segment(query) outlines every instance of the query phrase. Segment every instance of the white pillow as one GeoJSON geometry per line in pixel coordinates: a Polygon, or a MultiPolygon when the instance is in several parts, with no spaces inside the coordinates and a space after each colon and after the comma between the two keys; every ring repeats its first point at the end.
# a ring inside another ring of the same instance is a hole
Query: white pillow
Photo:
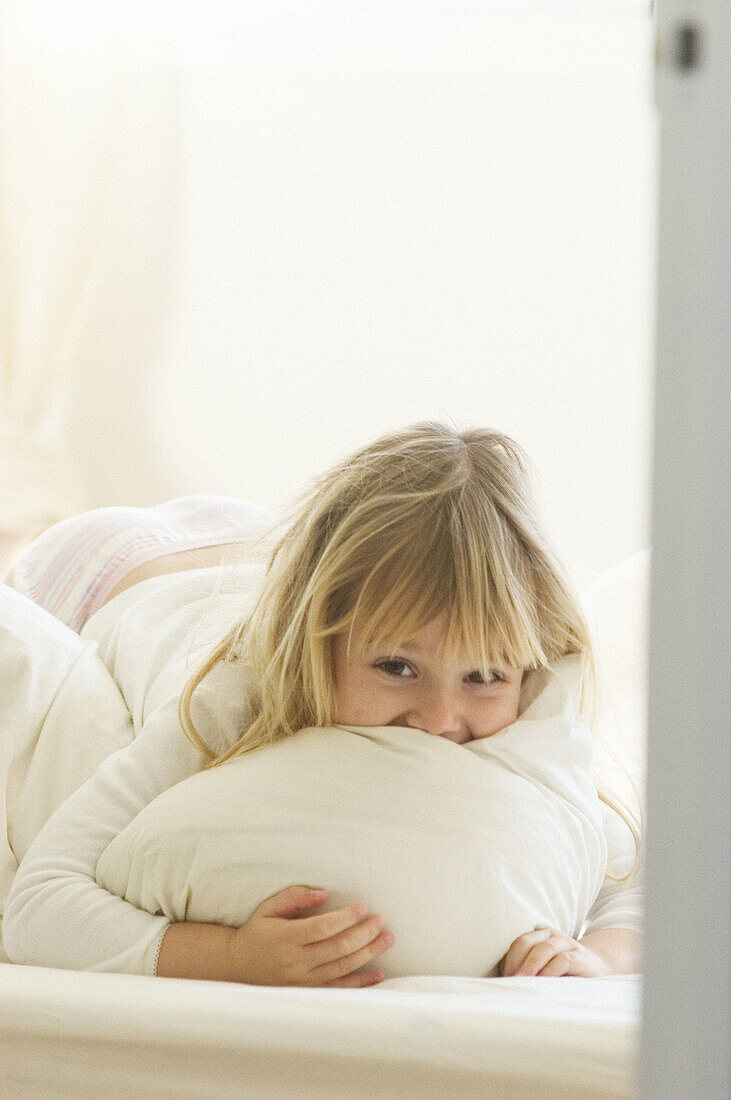
{"type": "Polygon", "coordinates": [[[589,773],[593,746],[585,721],[577,716],[582,660],[573,655],[558,662],[555,671],[527,674],[518,721],[491,737],[461,745],[419,731],[398,727],[314,727],[209,771],[200,772],[160,795],[109,845],[97,864],[97,882],[142,908],[180,920],[243,924],[262,901],[294,883],[323,887],[330,893],[323,911],[358,901],[384,916],[397,941],[376,963],[390,977],[425,974],[492,976],[512,940],[537,926],[553,926],[576,938],[603,882],[607,854],[600,804],[589,773]]]}

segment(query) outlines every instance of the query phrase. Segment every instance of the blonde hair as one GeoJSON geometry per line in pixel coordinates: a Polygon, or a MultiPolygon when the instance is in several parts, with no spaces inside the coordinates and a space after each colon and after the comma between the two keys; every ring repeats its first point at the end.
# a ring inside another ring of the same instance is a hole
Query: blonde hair
{"type": "MultiPolygon", "coordinates": [[[[484,429],[457,430],[439,422],[424,422],[381,436],[316,479],[283,516],[285,530],[270,555],[262,588],[252,612],[227,634],[185,686],[180,702],[180,722],[187,737],[216,765],[310,727],[337,724],[331,659],[333,636],[347,630],[349,647],[355,639],[368,647],[389,644],[394,650],[444,611],[447,617],[444,653],[449,660],[461,649],[479,656],[482,667],[550,668],[562,656],[582,653],[585,667],[579,711],[593,727],[598,709],[597,670],[590,631],[576,596],[540,529],[533,489],[534,474],[526,454],[515,441],[496,431],[484,429]],[[242,661],[250,703],[250,721],[237,743],[217,757],[201,738],[191,720],[191,697],[197,686],[221,661],[242,661]]],[[[640,835],[630,810],[611,792],[597,783],[598,796],[628,824],[639,855],[640,835]]],[[[614,881],[627,881],[636,871],[638,859],[628,875],[614,881]]]]}

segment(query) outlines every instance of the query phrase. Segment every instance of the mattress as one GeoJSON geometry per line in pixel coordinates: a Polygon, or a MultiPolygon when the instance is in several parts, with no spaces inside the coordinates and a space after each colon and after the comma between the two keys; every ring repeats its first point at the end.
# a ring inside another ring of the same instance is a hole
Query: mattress
{"type": "Polygon", "coordinates": [[[387,1098],[523,1100],[527,1095],[552,1100],[632,1097],[638,1063],[641,975],[618,975],[602,979],[518,977],[508,978],[412,977],[391,979],[367,990],[268,987],[57,970],[1,964],[0,969],[0,1094],[4,1098],[197,1098],[319,1098],[351,1100],[387,1098]]]}

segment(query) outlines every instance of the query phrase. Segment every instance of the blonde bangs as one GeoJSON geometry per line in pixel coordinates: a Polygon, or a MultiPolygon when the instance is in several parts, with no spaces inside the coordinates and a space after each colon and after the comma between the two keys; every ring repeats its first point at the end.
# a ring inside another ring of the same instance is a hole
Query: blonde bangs
{"type": "Polygon", "coordinates": [[[534,668],[548,663],[535,613],[536,596],[518,552],[510,566],[499,556],[491,562],[485,552],[488,536],[475,536],[474,521],[464,526],[464,500],[456,501],[451,493],[415,508],[397,533],[390,528],[387,539],[370,538],[371,567],[350,598],[341,591],[340,614],[321,635],[348,632],[348,648],[379,649],[395,654],[401,645],[443,614],[447,620],[441,655],[450,662],[467,653],[485,671],[493,667],[534,668]]]}
{"type": "Polygon", "coordinates": [[[395,548],[397,561],[382,559],[373,567],[362,586],[352,608],[342,625],[348,629],[348,652],[353,643],[366,649],[386,647],[395,650],[452,606],[454,594],[454,576],[443,539],[437,537],[419,545],[410,532],[398,541],[395,548]]]}
{"type": "Polygon", "coordinates": [[[475,506],[469,495],[463,492],[459,505],[451,513],[451,551],[455,574],[455,594],[447,634],[447,650],[452,655],[459,649],[480,655],[485,667],[535,668],[549,663],[536,610],[535,584],[525,561],[525,551],[506,540],[503,520],[475,506]],[[496,552],[488,556],[486,546],[494,547],[496,552]]]}

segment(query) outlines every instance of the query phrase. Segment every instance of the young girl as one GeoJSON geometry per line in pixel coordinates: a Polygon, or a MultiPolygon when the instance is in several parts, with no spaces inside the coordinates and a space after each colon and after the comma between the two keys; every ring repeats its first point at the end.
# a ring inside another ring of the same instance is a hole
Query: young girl
{"type": "MultiPolygon", "coordinates": [[[[461,744],[499,732],[517,719],[525,671],[550,666],[568,653],[583,655],[582,713],[592,718],[597,679],[589,632],[576,598],[541,532],[531,491],[529,462],[518,444],[497,432],[478,429],[460,432],[430,421],[384,436],[321,476],[294,506],[265,569],[245,564],[233,570],[220,566],[221,551],[211,543],[236,540],[235,506],[224,531],[200,520],[198,531],[172,537],[156,520],[145,533],[105,535],[107,544],[144,545],[142,564],[122,548],[113,553],[113,568],[74,569],[63,586],[46,585],[45,604],[94,640],[130,705],[137,735],[130,746],[112,756],[53,816],[22,861],[6,905],[3,936],[11,960],[33,964],[275,984],[361,987],[383,980],[382,970],[361,970],[390,947],[385,915],[368,915],[360,905],[308,916],[327,901],[324,890],[297,884],[267,900],[242,927],[168,922],[103,891],[94,881],[95,864],[105,847],[154,796],[205,766],[214,766],[309,727],[342,724],[402,726],[461,744]],[[213,597],[237,607],[236,621],[188,679],[180,661],[213,597]]],[[[597,976],[638,970],[641,901],[631,843],[639,850],[639,831],[610,793],[600,790],[609,856],[607,874],[579,941],[554,928],[530,929],[511,944],[501,963],[501,975],[597,976]]],[[[39,566],[50,554],[63,561],[73,524],[97,531],[110,510],[101,510],[52,529],[33,546],[14,573],[13,584],[40,600],[42,584],[61,570],[39,566]],[[33,561],[42,581],[33,586],[33,561]]],[[[260,535],[274,528],[261,514],[260,535]]],[[[195,498],[166,507],[192,508],[195,498]]]]}

